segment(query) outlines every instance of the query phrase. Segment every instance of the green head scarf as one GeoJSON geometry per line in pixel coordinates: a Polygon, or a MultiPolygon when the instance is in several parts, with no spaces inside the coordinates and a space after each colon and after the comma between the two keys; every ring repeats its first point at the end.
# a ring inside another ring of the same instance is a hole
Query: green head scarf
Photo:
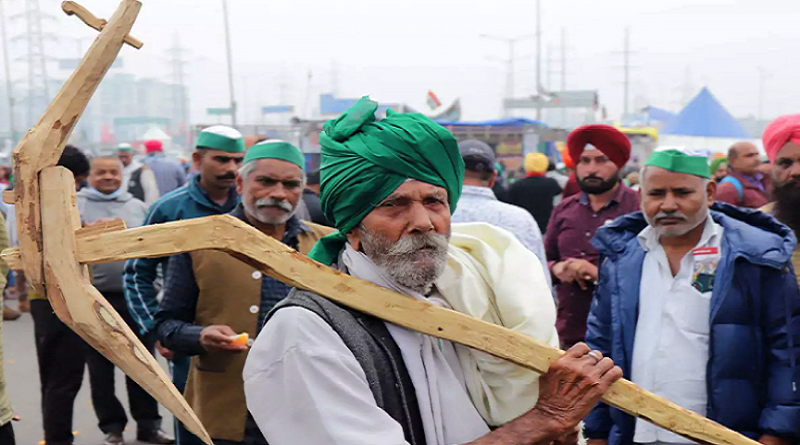
{"type": "Polygon", "coordinates": [[[327,122],[321,135],[320,202],[325,215],[339,231],[321,239],[309,254],[311,258],[329,265],[335,262],[346,241],[345,234],[354,228],[382,201],[410,178],[446,188],[451,212],[455,211],[463,186],[464,165],[455,138],[448,131],[425,116],[416,113],[402,114],[388,109],[386,119],[377,122],[374,115],[379,105],[365,96],[338,118],[327,122]]]}
{"type": "Polygon", "coordinates": [[[710,174],[713,176],[722,164],[726,164],[727,166],[728,162],[727,157],[716,157],[711,161],[709,171],[710,169],[710,174]]]}

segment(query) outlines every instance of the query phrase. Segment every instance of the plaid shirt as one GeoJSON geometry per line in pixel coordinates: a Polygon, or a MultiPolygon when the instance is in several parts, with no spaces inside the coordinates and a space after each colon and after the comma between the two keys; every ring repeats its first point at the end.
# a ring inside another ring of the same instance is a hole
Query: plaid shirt
{"type": "MultiPolygon", "coordinates": [[[[194,324],[199,293],[199,289],[196,282],[190,253],[183,253],[170,258],[165,281],[164,294],[155,318],[156,335],[165,347],[176,352],[189,355],[198,355],[206,352],[200,343],[200,333],[204,327],[194,324]]],[[[256,332],[260,332],[267,314],[274,306],[288,295],[292,287],[266,275],[262,275],[260,310],[256,332]]],[[[303,231],[311,230],[294,216],[287,221],[282,243],[296,249],[298,245],[298,235],[303,231]]],[[[240,203],[230,214],[246,222],[243,208],[240,203]]]]}

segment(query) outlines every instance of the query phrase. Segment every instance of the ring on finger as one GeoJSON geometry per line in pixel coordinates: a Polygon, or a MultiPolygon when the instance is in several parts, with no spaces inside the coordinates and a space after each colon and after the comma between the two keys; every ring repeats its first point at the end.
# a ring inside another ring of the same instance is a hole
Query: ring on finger
{"type": "Polygon", "coordinates": [[[595,351],[590,351],[586,354],[589,356],[595,359],[595,364],[599,363],[601,360],[601,356],[595,351]]]}

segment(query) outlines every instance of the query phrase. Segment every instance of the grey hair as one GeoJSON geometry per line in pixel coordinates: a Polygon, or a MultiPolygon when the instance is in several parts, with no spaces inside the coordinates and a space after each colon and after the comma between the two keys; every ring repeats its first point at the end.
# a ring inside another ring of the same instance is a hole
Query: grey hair
{"type": "MultiPolygon", "coordinates": [[[[256,161],[259,159],[255,159],[243,164],[239,169],[238,173],[241,178],[246,181],[249,177],[255,170],[256,166],[256,161]]],[[[301,169],[302,187],[305,188],[307,181],[307,176],[305,171],[301,169]]]]}

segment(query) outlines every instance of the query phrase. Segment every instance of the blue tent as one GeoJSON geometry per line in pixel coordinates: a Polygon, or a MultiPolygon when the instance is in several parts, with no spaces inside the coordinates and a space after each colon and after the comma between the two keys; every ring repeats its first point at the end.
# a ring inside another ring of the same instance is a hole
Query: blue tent
{"type": "Polygon", "coordinates": [[[505,118],[493,120],[481,121],[459,121],[455,122],[437,121],[436,122],[445,127],[450,126],[458,127],[459,126],[488,126],[511,127],[538,126],[547,127],[547,124],[541,121],[531,119],[511,117],[509,118],[505,118]]]}
{"type": "Polygon", "coordinates": [[[703,88],[699,94],[670,122],[661,130],[661,134],[670,135],[681,135],[703,137],[736,138],[750,139],[751,137],[741,125],[716,99],[707,88],[703,88]]]}
{"type": "Polygon", "coordinates": [[[669,123],[673,121],[677,116],[675,113],[667,110],[651,106],[649,106],[644,109],[648,121],[653,121],[665,123],[669,123]]]}

